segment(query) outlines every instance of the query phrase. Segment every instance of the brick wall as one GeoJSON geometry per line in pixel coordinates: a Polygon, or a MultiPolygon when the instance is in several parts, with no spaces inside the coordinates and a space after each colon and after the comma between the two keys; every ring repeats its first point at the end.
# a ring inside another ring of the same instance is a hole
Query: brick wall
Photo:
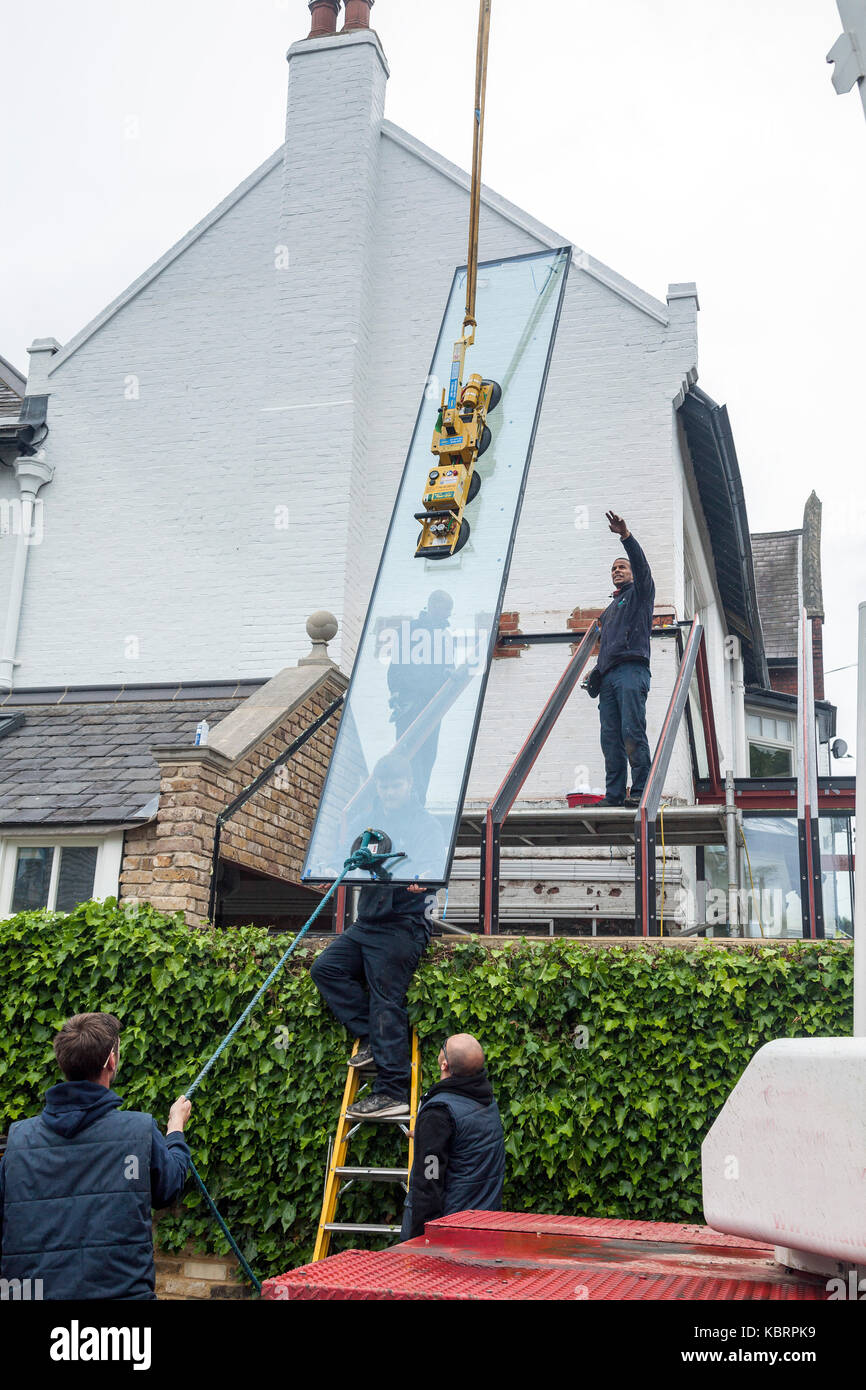
{"type": "MultiPolygon", "coordinates": [[[[121,899],[144,899],[163,912],[185,912],[188,921],[199,924],[207,918],[213,840],[217,815],[343,691],[345,683],[336,674],[323,681],[282,721],[262,737],[251,750],[234,763],[207,747],[182,754],[157,752],[161,773],[158,813],[154,822],[126,833],[120,883],[121,899]]],[[[297,883],[338,725],[336,715],[225,825],[222,836],[222,855],[226,859],[277,878],[297,883]]]]}
{"type": "Polygon", "coordinates": [[[255,1294],[246,1281],[236,1277],[238,1266],[232,1258],[199,1253],[189,1246],[179,1252],[163,1252],[155,1245],[156,1294],[159,1301],[204,1300],[242,1300],[252,1298],[255,1294]]]}
{"type": "Polygon", "coordinates": [[[815,699],[825,699],[823,657],[823,621],[820,617],[816,617],[811,620],[813,653],[814,693],[815,699]]]}
{"type": "Polygon", "coordinates": [[[770,669],[770,684],[772,689],[786,693],[796,695],[798,687],[798,670],[795,663],[788,667],[775,667],[770,669]]]}
{"type": "Polygon", "coordinates": [[[500,617],[497,642],[493,654],[495,660],[515,658],[519,658],[522,651],[528,649],[528,644],[502,643],[499,639],[503,636],[513,637],[521,634],[520,621],[520,615],[515,612],[502,612],[500,617]]]}

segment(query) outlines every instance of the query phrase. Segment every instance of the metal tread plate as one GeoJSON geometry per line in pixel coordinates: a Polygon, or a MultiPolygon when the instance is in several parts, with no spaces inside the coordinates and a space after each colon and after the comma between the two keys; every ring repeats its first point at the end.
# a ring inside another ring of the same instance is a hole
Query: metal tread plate
{"type": "Polygon", "coordinates": [[[408,1167],[396,1167],[392,1168],[380,1167],[373,1167],[339,1166],[333,1171],[341,1178],[355,1178],[386,1182],[393,1181],[406,1182],[410,1173],[408,1167]]]}
{"type": "Polygon", "coordinates": [[[825,1300],[825,1280],[788,1272],[773,1264],[771,1247],[701,1226],[497,1212],[467,1212],[428,1223],[423,1236],[378,1252],[349,1250],[264,1282],[263,1297],[272,1300],[485,1300],[762,1301],[825,1300]]]}
{"type": "Polygon", "coordinates": [[[333,1222],[324,1224],[324,1229],[333,1232],[344,1232],[372,1234],[380,1235],[399,1234],[401,1230],[400,1225],[394,1225],[371,1223],[347,1223],[333,1222]]]}

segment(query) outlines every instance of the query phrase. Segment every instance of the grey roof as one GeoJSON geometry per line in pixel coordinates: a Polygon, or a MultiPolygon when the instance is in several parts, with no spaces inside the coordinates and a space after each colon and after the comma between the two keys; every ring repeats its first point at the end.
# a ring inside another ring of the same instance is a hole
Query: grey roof
{"type": "Polygon", "coordinates": [[[167,688],[158,699],[130,690],[13,692],[0,706],[0,716],[23,713],[25,721],[0,738],[0,827],[49,825],[114,824],[148,820],[154,812],[153,802],[159,791],[159,768],[150,751],[154,745],[193,747],[197,723],[205,717],[212,726],[238,706],[262,682],[228,683],[223,685],[167,688]]]}
{"type": "Polygon", "coordinates": [[[0,355],[0,428],[10,432],[17,426],[26,387],[26,382],[20,373],[0,355]]]}
{"type": "Polygon", "coordinates": [[[751,538],[760,613],[768,660],[796,660],[798,649],[799,574],[801,530],[754,533],[751,538]]]}

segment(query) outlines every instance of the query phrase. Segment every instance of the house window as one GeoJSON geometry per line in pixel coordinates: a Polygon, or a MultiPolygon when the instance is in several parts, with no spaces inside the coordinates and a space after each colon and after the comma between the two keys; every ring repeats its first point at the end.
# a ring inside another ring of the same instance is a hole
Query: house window
{"type": "Polygon", "coordinates": [[[749,752],[750,776],[754,778],[779,777],[793,777],[794,755],[794,721],[789,718],[765,714],[747,713],[746,724],[749,752]]]}
{"type": "Polygon", "coordinates": [[[97,840],[71,835],[52,837],[34,834],[0,839],[0,918],[23,911],[44,909],[61,912],[72,912],[81,902],[117,895],[124,833],[112,831],[97,840]]]}
{"type": "Polygon", "coordinates": [[[31,846],[18,848],[15,867],[11,907],[12,913],[42,908],[66,912],[92,897],[95,880],[98,845],[84,846],[31,846]]]}

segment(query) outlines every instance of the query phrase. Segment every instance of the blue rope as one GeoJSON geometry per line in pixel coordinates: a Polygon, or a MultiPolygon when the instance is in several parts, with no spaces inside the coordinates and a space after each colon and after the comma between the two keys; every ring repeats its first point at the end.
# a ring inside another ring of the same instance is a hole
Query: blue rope
{"type": "Polygon", "coordinates": [[[357,865],[347,862],[342,872],[325,895],[305,925],[295,938],[290,946],[283,954],[276,965],[215,1051],[198,1074],[190,1086],[184,1093],[187,1098],[191,1096],[233,1038],[278,974],[305,934],[321,912],[325,905],[348,872],[357,865]]]}
{"type": "Polygon", "coordinates": [[[262,1287],[261,1283],[250,1267],[214,1203],[192,1160],[190,1160],[190,1169],[215,1218],[248,1277],[260,1294],[262,1287]]]}

